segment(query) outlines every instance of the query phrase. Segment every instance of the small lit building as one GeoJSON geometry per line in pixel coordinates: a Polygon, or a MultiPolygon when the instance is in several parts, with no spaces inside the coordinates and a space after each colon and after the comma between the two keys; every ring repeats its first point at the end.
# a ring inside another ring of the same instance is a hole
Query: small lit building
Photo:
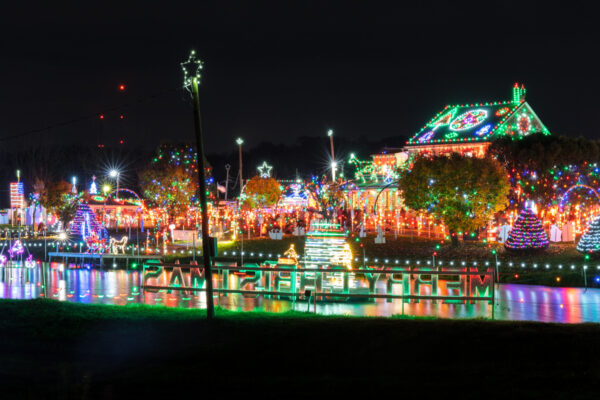
{"type": "Polygon", "coordinates": [[[145,227],[152,227],[155,223],[155,219],[145,207],[142,199],[132,190],[120,188],[118,199],[115,191],[110,194],[106,197],[98,194],[90,196],[88,202],[89,207],[93,212],[99,221],[103,223],[105,228],[110,229],[120,227],[135,227],[142,224],[142,220],[145,227]]]}

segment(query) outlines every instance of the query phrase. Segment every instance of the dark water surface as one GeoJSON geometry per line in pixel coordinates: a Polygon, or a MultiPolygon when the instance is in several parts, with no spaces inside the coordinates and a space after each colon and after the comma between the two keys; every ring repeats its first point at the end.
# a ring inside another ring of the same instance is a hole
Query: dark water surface
{"type": "MultiPolygon", "coordinates": [[[[335,314],[365,316],[389,316],[394,315],[437,316],[447,318],[492,318],[492,312],[495,319],[570,323],[589,322],[600,322],[600,289],[566,288],[509,284],[497,285],[495,306],[490,305],[487,301],[480,301],[473,304],[445,304],[441,302],[422,300],[418,303],[404,303],[399,299],[389,302],[385,299],[363,300],[348,302],[316,302],[316,312],[322,314],[335,314]]],[[[130,304],[140,304],[192,308],[205,308],[206,296],[201,292],[189,295],[177,291],[150,293],[141,290],[141,272],[136,270],[108,269],[68,266],[58,263],[37,263],[35,268],[0,267],[0,298],[19,299],[30,299],[44,297],[65,301],[85,303],[123,305],[130,304]]],[[[239,294],[230,294],[226,296],[215,297],[215,303],[230,310],[243,311],[259,310],[264,311],[283,312],[291,309],[314,312],[315,306],[304,301],[277,300],[258,296],[246,297],[239,294]]],[[[230,274],[230,280],[241,279],[230,274]]]]}

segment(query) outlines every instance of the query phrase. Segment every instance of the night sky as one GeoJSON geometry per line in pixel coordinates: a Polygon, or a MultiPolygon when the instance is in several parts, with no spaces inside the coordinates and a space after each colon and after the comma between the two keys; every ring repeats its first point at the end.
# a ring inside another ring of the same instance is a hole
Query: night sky
{"type": "Polygon", "coordinates": [[[509,100],[514,81],[526,84],[528,101],[552,133],[597,138],[598,48],[598,30],[594,11],[566,2],[557,7],[541,1],[537,6],[502,1],[461,4],[454,2],[416,2],[412,5],[391,8],[368,1],[338,3],[311,1],[182,3],[145,1],[138,3],[122,1],[118,6],[105,2],[77,2],[66,8],[51,2],[40,6],[28,1],[20,10],[3,9],[1,20],[2,35],[0,144],[5,147],[54,142],[115,145],[123,138],[125,145],[153,147],[165,140],[193,140],[193,123],[189,95],[181,89],[182,75],[179,64],[193,47],[205,63],[201,87],[201,103],[207,152],[227,152],[235,148],[234,139],[241,135],[250,148],[264,141],[292,143],[299,137],[324,135],[328,128],[349,139],[364,135],[374,138],[411,135],[447,103],[509,100]],[[4,139],[40,129],[44,130],[14,139],[4,139]],[[124,94],[118,91],[119,84],[127,85],[124,94]]]}

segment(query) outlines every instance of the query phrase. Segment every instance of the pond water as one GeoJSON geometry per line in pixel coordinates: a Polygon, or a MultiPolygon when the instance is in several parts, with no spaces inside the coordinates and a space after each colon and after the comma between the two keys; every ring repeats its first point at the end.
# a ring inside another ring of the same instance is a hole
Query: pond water
{"type": "MultiPolygon", "coordinates": [[[[215,303],[226,309],[241,311],[257,310],[279,312],[291,310],[315,312],[325,314],[368,316],[387,316],[396,315],[435,316],[447,318],[492,318],[506,320],[524,320],[567,323],[600,322],[600,289],[566,288],[510,284],[499,284],[496,290],[496,300],[493,306],[486,301],[480,301],[473,304],[448,304],[424,299],[417,303],[405,303],[398,299],[391,301],[385,299],[357,300],[350,302],[313,302],[269,299],[262,296],[248,297],[238,294],[215,297],[215,303]]],[[[98,269],[87,267],[66,266],[59,263],[37,263],[35,268],[9,267],[0,267],[0,298],[13,299],[29,299],[45,297],[62,301],[86,303],[124,305],[129,304],[140,304],[192,308],[205,308],[206,296],[201,292],[189,295],[177,291],[150,293],[141,290],[141,272],[136,270],[110,269],[98,269]]]]}

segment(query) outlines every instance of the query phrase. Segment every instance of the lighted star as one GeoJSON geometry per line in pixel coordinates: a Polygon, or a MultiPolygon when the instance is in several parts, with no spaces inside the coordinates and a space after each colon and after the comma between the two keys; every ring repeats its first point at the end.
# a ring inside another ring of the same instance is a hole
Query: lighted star
{"type": "Polygon", "coordinates": [[[200,73],[203,66],[202,61],[197,58],[194,50],[192,50],[189,56],[187,61],[180,64],[184,73],[184,86],[187,87],[192,84],[192,79],[195,78],[200,79],[201,75],[200,73]]]}
{"type": "Polygon", "coordinates": [[[260,177],[263,178],[269,178],[271,175],[272,166],[268,165],[265,160],[262,165],[257,168],[259,172],[260,177]]]}

